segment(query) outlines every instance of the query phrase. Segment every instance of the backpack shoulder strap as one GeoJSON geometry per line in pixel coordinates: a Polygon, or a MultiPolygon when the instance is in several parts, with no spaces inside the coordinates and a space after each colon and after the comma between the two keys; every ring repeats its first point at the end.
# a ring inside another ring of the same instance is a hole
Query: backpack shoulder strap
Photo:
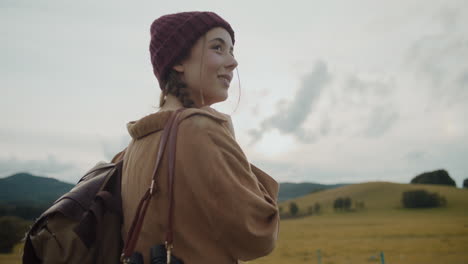
{"type": "Polygon", "coordinates": [[[174,112],[166,122],[160,142],[152,179],[150,186],[144,195],[141,199],[139,203],[125,242],[121,257],[121,262],[129,258],[133,253],[141,230],[146,211],[153,193],[157,176],[157,172],[160,166],[165,147],[167,143],[173,126],[177,121],[179,114],[186,108],[181,108],[174,112]]]}
{"type": "Polygon", "coordinates": [[[181,120],[180,116],[177,116],[175,121],[172,125],[171,130],[171,134],[169,139],[168,160],[168,180],[169,200],[168,225],[168,229],[166,232],[166,238],[165,245],[169,256],[173,245],[173,218],[174,212],[173,214],[174,193],[175,163],[176,155],[175,157],[176,149],[176,144],[178,129],[179,123],[180,125],[181,120]]]}

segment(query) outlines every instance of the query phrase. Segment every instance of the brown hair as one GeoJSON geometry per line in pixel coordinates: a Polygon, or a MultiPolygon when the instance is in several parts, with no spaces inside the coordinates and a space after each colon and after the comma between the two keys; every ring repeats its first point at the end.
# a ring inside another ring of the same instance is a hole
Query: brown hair
{"type": "Polygon", "coordinates": [[[186,83],[181,79],[180,74],[182,74],[172,69],[171,69],[165,82],[165,85],[161,93],[159,106],[162,107],[165,102],[165,98],[167,94],[171,94],[178,98],[184,107],[187,108],[195,107],[194,101],[190,97],[190,92],[186,83]]]}

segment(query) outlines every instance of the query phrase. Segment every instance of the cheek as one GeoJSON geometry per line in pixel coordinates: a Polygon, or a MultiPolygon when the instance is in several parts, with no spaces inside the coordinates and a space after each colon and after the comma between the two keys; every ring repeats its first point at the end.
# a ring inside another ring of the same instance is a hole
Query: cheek
{"type": "Polygon", "coordinates": [[[210,89],[207,87],[213,87],[219,85],[215,82],[218,82],[217,75],[221,72],[220,68],[222,67],[223,63],[222,56],[213,52],[208,51],[205,55],[202,64],[200,60],[195,62],[191,64],[189,69],[186,69],[186,79],[190,87],[196,90],[200,90],[200,87],[204,87],[204,89],[210,89]],[[200,71],[202,71],[201,74],[201,80],[200,77],[200,71]]]}
{"type": "Polygon", "coordinates": [[[186,75],[189,82],[193,84],[200,83],[200,73],[202,78],[201,83],[212,82],[213,77],[217,75],[222,64],[221,56],[214,54],[209,53],[205,55],[203,62],[199,61],[195,62],[191,64],[189,69],[186,70],[186,75]]]}
{"type": "Polygon", "coordinates": [[[219,69],[222,65],[222,57],[219,55],[212,52],[209,52],[205,58],[204,64],[205,72],[211,75],[214,71],[215,74],[217,74],[219,69]]]}

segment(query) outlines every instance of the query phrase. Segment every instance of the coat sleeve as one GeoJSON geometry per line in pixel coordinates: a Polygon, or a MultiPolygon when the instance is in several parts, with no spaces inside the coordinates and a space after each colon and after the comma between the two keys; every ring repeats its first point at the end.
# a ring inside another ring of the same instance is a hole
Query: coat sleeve
{"type": "Polygon", "coordinates": [[[199,209],[206,221],[211,227],[216,238],[233,257],[244,261],[267,255],[274,249],[278,234],[279,226],[279,216],[277,203],[278,183],[267,174],[249,163],[243,152],[226,127],[209,118],[201,116],[196,116],[183,121],[180,125],[177,147],[177,162],[184,166],[177,166],[177,170],[184,170],[184,174],[189,175],[189,183],[193,188],[199,209]]]}

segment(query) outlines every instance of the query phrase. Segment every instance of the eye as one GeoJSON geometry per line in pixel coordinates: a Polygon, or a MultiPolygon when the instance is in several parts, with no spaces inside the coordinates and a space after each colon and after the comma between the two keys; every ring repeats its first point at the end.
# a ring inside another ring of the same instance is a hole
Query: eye
{"type": "Polygon", "coordinates": [[[222,46],[220,45],[216,45],[212,47],[216,50],[222,51],[222,46]]]}

